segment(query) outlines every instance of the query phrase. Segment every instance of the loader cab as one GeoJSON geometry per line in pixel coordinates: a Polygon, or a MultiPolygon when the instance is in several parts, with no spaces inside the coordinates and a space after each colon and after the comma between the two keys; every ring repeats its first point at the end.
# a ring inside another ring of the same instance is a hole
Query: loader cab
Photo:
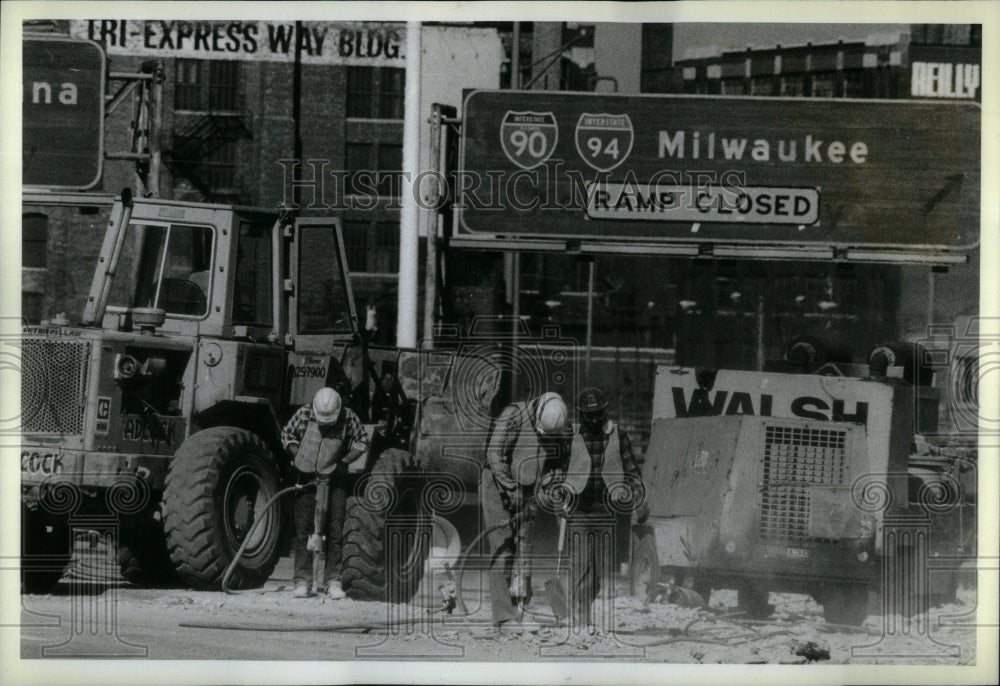
{"type": "Polygon", "coordinates": [[[331,218],[295,219],[280,212],[240,207],[156,200],[132,200],[127,197],[115,203],[84,316],[84,323],[120,331],[154,330],[160,334],[203,335],[277,343],[294,348],[312,348],[332,338],[351,338],[357,328],[338,219],[331,218]]]}
{"type": "Polygon", "coordinates": [[[277,214],[228,206],[141,200],[115,203],[84,318],[85,323],[100,323],[105,330],[152,332],[162,334],[203,335],[233,338],[265,339],[280,332],[282,321],[276,303],[275,265],[279,263],[272,234],[277,222],[277,214]]]}
{"type": "Polygon", "coordinates": [[[186,411],[194,415],[235,400],[270,404],[279,422],[294,408],[307,402],[326,382],[346,343],[356,338],[357,324],[339,221],[335,218],[296,218],[285,211],[148,199],[132,200],[126,194],[114,205],[84,315],[84,325],[101,327],[110,337],[131,339],[146,348],[161,348],[173,339],[202,363],[187,372],[198,376],[177,382],[195,391],[186,411]]]}

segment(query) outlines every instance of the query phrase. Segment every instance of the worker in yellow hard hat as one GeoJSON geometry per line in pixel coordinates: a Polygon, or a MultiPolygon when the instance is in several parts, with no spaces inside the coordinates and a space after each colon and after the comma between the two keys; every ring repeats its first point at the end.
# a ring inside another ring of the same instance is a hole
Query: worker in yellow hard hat
{"type": "Polygon", "coordinates": [[[369,448],[369,439],[358,416],[350,408],[343,407],[340,395],[333,388],[323,387],[316,393],[311,403],[303,406],[294,414],[282,431],[281,440],[284,447],[293,457],[300,484],[317,480],[316,494],[307,490],[296,492],[294,509],[296,533],[293,545],[294,564],[293,581],[293,598],[312,597],[313,574],[312,553],[325,554],[325,568],[318,589],[333,600],[346,597],[338,580],[342,553],[342,540],[347,494],[346,486],[347,466],[367,453],[369,448]]]}
{"type": "MultiPolygon", "coordinates": [[[[567,406],[559,394],[548,392],[532,400],[514,403],[506,407],[499,417],[488,441],[486,461],[480,482],[480,498],[487,530],[512,518],[528,514],[528,498],[547,461],[564,460],[568,450],[567,406]]],[[[517,572],[514,568],[519,543],[530,550],[531,523],[527,517],[499,528],[487,535],[491,555],[489,581],[493,622],[498,631],[518,633],[535,628],[521,621],[518,610],[531,599],[530,568],[519,564],[517,572]]]]}

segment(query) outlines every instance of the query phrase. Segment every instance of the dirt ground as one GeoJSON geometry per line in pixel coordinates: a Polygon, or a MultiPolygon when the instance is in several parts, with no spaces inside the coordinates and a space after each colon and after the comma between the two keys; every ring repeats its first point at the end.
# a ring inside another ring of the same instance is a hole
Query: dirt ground
{"type": "MultiPolygon", "coordinates": [[[[51,595],[22,595],[21,657],[25,659],[58,657],[107,658],[281,660],[441,660],[502,662],[612,659],[631,662],[729,664],[976,664],[976,637],[972,616],[977,598],[971,589],[960,589],[959,601],[911,619],[870,615],[861,628],[833,627],[824,623],[821,607],[805,595],[770,594],[775,613],[765,622],[753,623],[735,616],[736,592],[714,591],[708,608],[686,608],[667,603],[647,604],[629,596],[626,579],[617,578],[615,591],[594,604],[598,633],[574,632],[565,627],[543,628],[536,634],[497,637],[491,629],[484,577],[475,571],[466,574],[463,586],[469,617],[450,616],[438,610],[434,579],[425,585],[424,606],[290,597],[291,560],[283,558],[265,587],[236,595],[180,589],[137,588],[121,580],[108,556],[93,551],[77,560],[51,595]],[[385,623],[404,622],[387,630],[385,623]]],[[[543,621],[550,611],[544,592],[537,594],[529,607],[543,621]]],[[[534,586],[543,592],[544,579],[535,579],[534,586]]]]}

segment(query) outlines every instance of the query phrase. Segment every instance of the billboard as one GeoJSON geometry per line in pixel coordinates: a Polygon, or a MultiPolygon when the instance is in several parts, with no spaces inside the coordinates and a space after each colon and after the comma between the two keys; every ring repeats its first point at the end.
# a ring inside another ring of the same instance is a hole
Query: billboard
{"type": "Polygon", "coordinates": [[[459,173],[457,177],[459,234],[464,240],[501,237],[523,242],[560,240],[610,245],[647,244],[814,247],[836,250],[856,248],[921,252],[972,248],[979,240],[980,168],[980,108],[974,103],[701,96],[603,95],[554,92],[474,91],[466,94],[459,173]]]}
{"type": "Polygon", "coordinates": [[[403,67],[405,63],[405,23],[362,22],[221,20],[217,21],[152,20],[120,20],[83,20],[70,22],[71,35],[100,43],[111,56],[118,56],[280,62],[293,63],[297,52],[303,64],[341,64],[345,65],[403,67]]]}
{"type": "Polygon", "coordinates": [[[968,99],[981,101],[981,48],[975,47],[944,45],[928,45],[912,44],[909,49],[911,82],[910,95],[915,98],[968,99]]]}
{"type": "Polygon", "coordinates": [[[100,182],[103,160],[103,134],[105,57],[100,47],[93,42],[62,38],[25,36],[23,43],[23,58],[22,183],[26,186],[72,189],[88,189],[100,182]]]}

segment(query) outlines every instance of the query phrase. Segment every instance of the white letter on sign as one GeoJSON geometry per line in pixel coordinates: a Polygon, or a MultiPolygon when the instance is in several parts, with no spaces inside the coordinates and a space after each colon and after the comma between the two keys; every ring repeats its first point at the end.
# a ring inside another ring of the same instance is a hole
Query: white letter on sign
{"type": "Polygon", "coordinates": [[[662,158],[668,154],[680,158],[684,158],[684,131],[677,131],[672,140],[667,131],[659,131],[659,157],[662,158]]]}

